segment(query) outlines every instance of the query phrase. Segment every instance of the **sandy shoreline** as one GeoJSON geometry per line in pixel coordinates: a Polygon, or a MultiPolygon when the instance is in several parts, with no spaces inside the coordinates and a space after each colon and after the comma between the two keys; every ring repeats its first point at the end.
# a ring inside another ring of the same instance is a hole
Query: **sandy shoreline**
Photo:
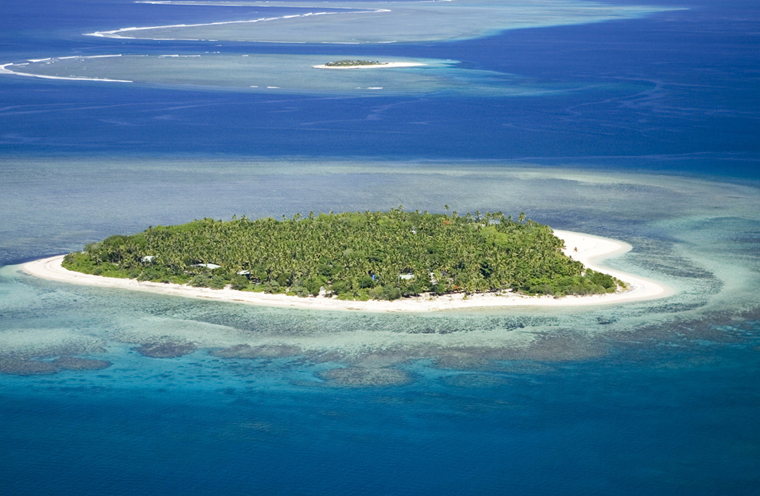
{"type": "Polygon", "coordinates": [[[555,235],[564,240],[566,245],[565,253],[592,269],[604,272],[630,284],[627,291],[610,294],[556,298],[550,296],[534,297],[509,294],[505,295],[485,294],[471,295],[466,299],[460,294],[442,296],[433,299],[426,297],[406,298],[394,301],[342,301],[335,298],[314,297],[304,298],[293,296],[237,291],[230,289],[219,290],[153,282],[140,282],[130,279],[115,279],[69,271],[61,266],[63,255],[29,262],[20,266],[25,273],[41,278],[67,283],[150,292],[161,294],[211,300],[245,303],[263,306],[328,310],[353,310],[373,312],[424,312],[476,308],[490,308],[524,306],[561,307],[603,305],[658,298],[669,296],[673,292],[659,283],[631,274],[613,270],[597,265],[602,259],[620,255],[631,250],[631,246],[621,241],[568,231],[555,231],[555,235]]]}
{"type": "Polygon", "coordinates": [[[318,69],[330,69],[343,70],[366,69],[395,68],[416,67],[428,65],[423,63],[407,62],[389,62],[373,65],[340,66],[315,65],[311,67],[318,69]]]}

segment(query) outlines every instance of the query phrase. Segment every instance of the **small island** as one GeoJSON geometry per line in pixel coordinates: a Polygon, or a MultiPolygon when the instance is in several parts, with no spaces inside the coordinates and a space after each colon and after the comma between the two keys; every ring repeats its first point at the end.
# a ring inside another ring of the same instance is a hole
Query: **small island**
{"type": "Polygon", "coordinates": [[[336,69],[340,70],[349,69],[364,69],[387,68],[404,68],[425,66],[426,64],[421,62],[399,61],[384,61],[386,62],[357,59],[343,59],[341,60],[326,62],[325,64],[312,66],[313,68],[320,69],[336,69]]]}
{"type": "Polygon", "coordinates": [[[355,60],[345,59],[336,61],[328,62],[324,64],[327,67],[347,67],[368,66],[385,65],[389,62],[384,62],[364,60],[355,60]]]}
{"type": "Polygon", "coordinates": [[[592,270],[563,253],[564,242],[555,235],[550,227],[528,220],[521,213],[516,220],[499,212],[460,215],[453,213],[407,212],[400,207],[386,212],[309,213],[279,220],[268,218],[252,220],[245,217],[225,221],[204,219],[180,225],[151,227],[142,233],[113,236],[65,256],[62,265],[66,270],[99,276],[211,288],[295,296],[305,298],[333,298],[356,301],[395,300],[423,295],[432,298],[451,294],[473,295],[482,293],[565,296],[616,293],[627,285],[611,275],[592,270]]]}

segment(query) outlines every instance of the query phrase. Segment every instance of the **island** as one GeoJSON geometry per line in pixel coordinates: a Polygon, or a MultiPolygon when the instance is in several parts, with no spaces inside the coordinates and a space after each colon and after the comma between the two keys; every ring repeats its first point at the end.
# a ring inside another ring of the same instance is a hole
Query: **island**
{"type": "Polygon", "coordinates": [[[355,60],[345,59],[336,61],[328,62],[324,64],[327,67],[347,67],[366,66],[385,65],[389,62],[384,62],[364,60],[355,60]]]}
{"type": "Polygon", "coordinates": [[[431,297],[450,294],[507,293],[556,296],[602,294],[625,290],[628,285],[613,276],[592,270],[563,253],[564,242],[555,236],[551,228],[520,216],[516,220],[500,212],[471,214],[411,212],[399,208],[384,212],[311,213],[282,219],[266,218],[252,220],[245,217],[224,221],[207,218],[176,226],[155,226],[134,235],[115,235],[65,256],[62,265],[65,269],[92,275],[219,289],[228,287],[234,290],[303,297],[334,297],[341,300],[393,300],[424,295],[431,297]]]}
{"type": "Polygon", "coordinates": [[[427,64],[419,62],[406,62],[402,61],[388,62],[375,61],[355,59],[343,59],[341,60],[326,62],[325,64],[312,66],[315,68],[320,69],[363,69],[386,68],[404,68],[424,66],[427,64]]]}

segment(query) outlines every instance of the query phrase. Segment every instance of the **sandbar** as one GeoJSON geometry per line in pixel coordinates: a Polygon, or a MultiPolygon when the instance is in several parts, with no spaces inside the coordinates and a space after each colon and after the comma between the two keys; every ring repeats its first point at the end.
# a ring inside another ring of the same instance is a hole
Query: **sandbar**
{"type": "Polygon", "coordinates": [[[431,297],[425,295],[391,301],[347,301],[321,296],[304,298],[279,294],[271,294],[223,289],[200,288],[170,283],[142,282],[132,279],[110,278],[70,271],[62,267],[63,255],[33,261],[21,265],[22,271],[33,276],[60,282],[109,288],[125,289],[200,299],[242,303],[272,307],[343,311],[384,312],[428,312],[482,308],[515,307],[567,307],[605,305],[660,298],[672,295],[673,290],[655,281],[628,273],[607,268],[599,264],[604,259],[624,254],[632,249],[631,245],[617,240],[568,231],[554,231],[555,235],[565,242],[564,252],[589,268],[609,274],[627,283],[628,289],[614,293],[598,295],[556,297],[550,296],[531,296],[509,293],[490,293],[469,295],[455,294],[431,297]]]}

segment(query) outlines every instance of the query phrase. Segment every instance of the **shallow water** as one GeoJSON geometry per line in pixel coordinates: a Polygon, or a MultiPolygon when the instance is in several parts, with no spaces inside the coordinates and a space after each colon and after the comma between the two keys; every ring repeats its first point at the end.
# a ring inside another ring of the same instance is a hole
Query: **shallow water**
{"type": "Polygon", "coordinates": [[[468,359],[472,349],[504,349],[504,356],[536,353],[549,359],[600,355],[604,349],[594,342],[598,335],[635,334],[645,327],[662,326],[663,340],[670,340],[668,325],[682,326],[720,316],[723,320],[757,314],[758,256],[747,243],[757,234],[759,204],[756,187],[684,177],[526,167],[515,169],[437,164],[434,168],[408,163],[402,171],[382,164],[306,163],[277,161],[237,162],[143,162],[137,170],[123,163],[88,160],[57,160],[52,168],[39,161],[19,161],[8,175],[4,211],[10,214],[4,228],[3,259],[8,263],[19,258],[78,249],[82,243],[120,232],[130,232],[146,224],[173,224],[204,216],[230,218],[234,212],[254,217],[288,215],[311,208],[322,212],[339,205],[341,210],[383,209],[401,203],[408,209],[439,210],[443,200],[459,211],[500,210],[517,214],[520,207],[533,219],[560,228],[614,237],[633,244],[633,252],[607,262],[611,267],[651,277],[675,289],[677,294],[664,299],[588,309],[511,309],[405,316],[267,309],[238,304],[205,303],[178,298],[52,283],[25,276],[12,266],[3,269],[4,350],[16,354],[45,356],[80,346],[89,353],[95,345],[107,350],[111,343],[190,343],[203,349],[240,345],[293,347],[310,360],[322,361],[322,356],[338,357],[353,363],[377,353],[389,355],[393,361],[436,357],[449,348],[468,359]],[[41,351],[32,349],[42,342],[24,329],[45,329],[51,320],[47,312],[54,306],[63,312],[51,321],[85,318],[89,325],[55,326],[41,351]],[[12,190],[34,191],[35,208],[29,208],[29,197],[13,197],[12,190]],[[544,339],[556,339],[571,336],[574,343],[549,347],[544,339]],[[64,205],[39,200],[63,196],[71,199],[64,205]],[[88,228],[99,213],[106,216],[96,229],[88,228]],[[108,205],[129,204],[115,215],[108,205]],[[51,221],[39,236],[41,219],[51,221]],[[98,177],[84,186],[84,177],[98,177]],[[239,191],[267,191],[262,195],[239,191]]]}
{"type": "Polygon", "coordinates": [[[130,161],[25,159],[9,162],[0,189],[3,210],[3,263],[76,249],[84,242],[154,224],[180,222],[199,216],[270,215],[340,206],[348,210],[387,208],[389,201],[415,209],[439,209],[443,200],[459,211],[524,208],[530,217],[557,227],[613,237],[632,243],[634,251],[608,261],[609,266],[653,277],[675,288],[678,294],[662,300],[584,309],[509,309],[417,315],[372,314],[275,309],[53,283],[23,275],[13,264],[0,269],[0,389],[5,446],[15,457],[0,470],[0,477],[15,494],[36,494],[60,480],[72,494],[238,493],[242,491],[350,494],[357,492],[415,494],[423,490],[452,494],[492,491],[638,493],[640,486],[659,494],[747,493],[757,483],[760,449],[754,420],[759,398],[754,378],[760,362],[757,231],[759,198],[755,186],[668,175],[564,169],[373,163],[257,161],[130,161]],[[107,361],[111,366],[97,370],[68,370],[50,360],[70,356],[107,361]],[[562,479],[545,476],[559,470],[562,479]]]}
{"type": "MultiPolygon", "coordinates": [[[[0,19],[0,64],[53,57],[124,54],[128,68],[110,59],[63,59],[85,75],[105,66],[115,76],[141,76],[134,84],[49,80],[0,74],[0,450],[0,492],[11,494],[503,494],[754,494],[760,483],[760,390],[756,379],[760,365],[758,110],[758,7],[751,1],[647,1],[652,10],[689,7],[620,21],[508,31],[492,36],[442,43],[343,46],[135,40],[82,37],[82,33],[148,25],[214,22],[265,15],[259,7],[137,4],[126,0],[14,2],[0,19]],[[411,315],[273,309],[47,282],[19,273],[18,262],[67,252],[107,236],[205,217],[292,215],[296,212],[387,209],[401,204],[408,209],[521,212],[553,227],[622,239],[635,248],[608,266],[654,278],[677,290],[667,299],[592,308],[508,309],[411,315]],[[298,86],[321,89],[271,94],[219,87],[249,73],[220,75],[241,57],[331,60],[350,57],[460,61],[436,72],[434,85],[412,79],[395,95],[351,95],[333,83],[300,77],[298,86]],[[219,79],[175,65],[173,54],[218,61],[219,79]]],[[[266,15],[286,16],[299,9],[268,6],[266,15]]],[[[611,12],[626,2],[607,2],[611,12]]]]}
{"type": "MultiPolygon", "coordinates": [[[[212,6],[230,13],[224,21],[210,22],[201,19],[192,24],[172,25],[163,23],[134,27],[124,26],[117,30],[87,33],[99,37],[130,38],[160,40],[197,40],[276,43],[328,43],[341,44],[426,42],[476,38],[506,30],[590,23],[641,17],[670,9],[650,6],[615,5],[593,2],[562,0],[558,1],[488,0],[381,2],[364,1],[356,3],[340,1],[307,3],[303,2],[205,2],[185,1],[155,2],[181,9],[187,7],[212,6]],[[239,7],[260,7],[264,15],[259,17],[242,17],[234,11],[239,7]],[[286,16],[277,16],[270,12],[269,7],[294,9],[286,16]]],[[[148,10],[154,6],[154,2],[139,2],[148,10]]]]}
{"type": "Polygon", "coordinates": [[[314,68],[332,60],[361,59],[361,55],[333,55],[329,61],[322,55],[245,54],[232,56],[220,55],[187,55],[171,54],[152,57],[114,54],[104,56],[49,59],[13,65],[5,68],[15,73],[45,78],[90,80],[94,83],[136,83],[170,85],[175,88],[208,88],[272,94],[298,94],[371,96],[430,96],[441,98],[462,94],[484,97],[531,96],[577,90],[566,85],[539,84],[517,76],[499,72],[459,68],[457,61],[419,58],[393,58],[392,61],[419,64],[413,67],[336,70],[314,68]]]}

